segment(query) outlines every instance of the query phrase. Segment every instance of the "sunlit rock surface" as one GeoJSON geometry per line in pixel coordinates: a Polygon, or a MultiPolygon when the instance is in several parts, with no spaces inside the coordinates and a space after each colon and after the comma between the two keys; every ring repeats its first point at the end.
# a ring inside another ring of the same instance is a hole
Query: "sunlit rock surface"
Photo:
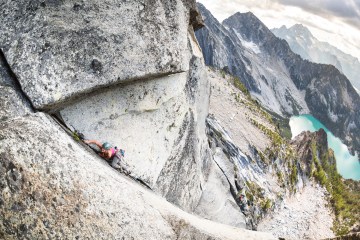
{"type": "Polygon", "coordinates": [[[190,13],[195,11],[193,1],[165,1],[161,0],[151,1],[100,1],[96,0],[75,2],[67,0],[61,1],[38,1],[23,0],[19,1],[1,1],[0,6],[1,11],[0,18],[0,47],[3,51],[12,69],[18,77],[24,91],[29,97],[36,108],[49,109],[65,101],[104,86],[112,85],[116,83],[180,72],[188,70],[190,57],[187,51],[188,43],[187,34],[190,17],[190,13]]]}
{"type": "Polygon", "coordinates": [[[5,121],[14,117],[21,116],[32,112],[31,103],[30,105],[25,95],[19,90],[20,88],[10,70],[1,51],[0,53],[0,112],[0,121],[5,121]]]}
{"type": "Polygon", "coordinates": [[[114,239],[261,239],[276,239],[269,234],[238,229],[199,218],[184,212],[148,190],[118,173],[93,153],[87,151],[62,130],[51,118],[41,112],[25,117],[17,118],[0,123],[0,207],[0,238],[7,239],[20,239],[24,238],[39,239],[69,238],[114,239]]]}
{"type": "Polygon", "coordinates": [[[210,159],[205,131],[205,119],[207,115],[209,98],[209,86],[199,48],[193,36],[190,31],[188,36],[189,46],[188,52],[193,55],[188,65],[189,70],[183,73],[174,74],[164,77],[139,81],[132,84],[118,86],[96,94],[63,109],[59,113],[68,126],[74,128],[84,134],[87,139],[97,139],[103,142],[107,141],[125,150],[126,161],[134,175],[140,178],[158,192],[164,196],[170,201],[188,210],[192,210],[197,203],[201,193],[201,185],[206,178],[208,163],[210,159]]]}

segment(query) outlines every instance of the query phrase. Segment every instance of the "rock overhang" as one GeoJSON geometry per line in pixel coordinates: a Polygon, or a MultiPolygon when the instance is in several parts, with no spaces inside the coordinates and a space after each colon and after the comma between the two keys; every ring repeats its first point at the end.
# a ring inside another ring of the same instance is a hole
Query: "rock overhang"
{"type": "Polygon", "coordinates": [[[195,1],[176,1],[170,2],[162,0],[149,1],[100,1],[96,0],[75,2],[65,0],[56,2],[52,1],[35,2],[26,0],[2,3],[1,26],[0,46],[10,66],[16,75],[21,85],[22,89],[28,96],[35,108],[42,110],[52,110],[73,99],[101,88],[140,79],[154,78],[165,75],[187,71],[191,55],[188,50],[187,33],[190,25],[197,27],[201,25],[201,19],[196,13],[195,1]]]}

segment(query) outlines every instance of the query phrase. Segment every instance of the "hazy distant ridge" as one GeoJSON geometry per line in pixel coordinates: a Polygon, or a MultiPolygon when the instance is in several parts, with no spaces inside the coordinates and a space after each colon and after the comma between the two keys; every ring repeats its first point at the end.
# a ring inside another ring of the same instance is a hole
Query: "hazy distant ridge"
{"type": "Polygon", "coordinates": [[[343,52],[336,47],[331,45],[326,42],[322,42],[315,38],[309,30],[309,29],[299,23],[289,28],[283,26],[280,28],[275,28],[271,30],[276,36],[285,40],[289,43],[290,48],[296,53],[300,55],[303,58],[317,63],[328,64],[334,65],[337,68],[343,73],[344,73],[359,93],[360,89],[360,63],[358,59],[349,54],[343,52]]]}

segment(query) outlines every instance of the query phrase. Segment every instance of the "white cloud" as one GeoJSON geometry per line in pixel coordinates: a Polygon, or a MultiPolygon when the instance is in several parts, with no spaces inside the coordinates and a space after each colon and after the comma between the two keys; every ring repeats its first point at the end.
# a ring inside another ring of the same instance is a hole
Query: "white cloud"
{"type": "Polygon", "coordinates": [[[360,0],[346,0],[336,3],[332,0],[312,0],[311,3],[306,0],[214,0],[197,0],[201,3],[220,21],[221,21],[237,12],[246,12],[251,11],[269,28],[280,27],[283,25],[290,27],[296,23],[300,23],[309,28],[309,29],[318,40],[327,42],[343,51],[356,57],[360,60],[360,23],[360,6],[360,0]]]}

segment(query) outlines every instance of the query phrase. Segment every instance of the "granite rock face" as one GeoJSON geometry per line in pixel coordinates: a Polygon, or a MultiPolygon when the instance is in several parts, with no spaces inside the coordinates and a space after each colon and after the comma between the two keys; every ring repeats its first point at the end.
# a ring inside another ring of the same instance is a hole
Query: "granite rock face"
{"type": "Polygon", "coordinates": [[[23,90],[29,97],[35,108],[48,110],[59,106],[63,103],[102,87],[140,79],[187,71],[189,66],[187,34],[191,15],[193,25],[198,26],[200,20],[197,14],[194,1],[165,1],[161,0],[149,1],[100,1],[96,0],[75,2],[67,0],[63,1],[1,1],[0,6],[1,11],[0,18],[1,26],[0,47],[3,51],[10,66],[18,78],[23,90]]]}
{"type": "MultiPolygon", "coordinates": [[[[231,216],[230,219],[226,219],[227,223],[238,227],[240,226],[249,229],[256,230],[257,226],[261,219],[266,214],[266,210],[262,209],[253,196],[252,200],[247,198],[253,194],[252,185],[256,185],[260,190],[262,197],[275,202],[276,198],[274,189],[271,187],[274,183],[270,177],[266,175],[267,167],[262,160],[245,155],[239,147],[235,145],[229,134],[211,114],[207,119],[207,123],[209,140],[214,158],[214,163],[216,164],[218,172],[222,173],[222,177],[226,179],[222,184],[219,184],[220,177],[216,180],[212,179],[208,181],[207,185],[203,194],[204,199],[212,196],[217,191],[227,189],[226,193],[219,194],[211,203],[206,203],[207,207],[215,210],[217,205],[221,204],[224,209],[218,209],[218,214],[227,214],[227,216],[231,216]],[[212,184],[214,190],[210,190],[210,193],[206,191],[208,186],[212,184]],[[233,205],[233,209],[237,209],[236,212],[226,205],[233,205]]],[[[216,217],[222,220],[221,216],[216,217]]]]}
{"type": "Polygon", "coordinates": [[[19,90],[20,88],[12,72],[8,65],[4,56],[0,50],[0,111],[0,121],[5,121],[9,119],[27,114],[32,112],[32,108],[26,96],[19,90]]]}
{"type": "Polygon", "coordinates": [[[9,1],[2,3],[0,46],[10,67],[20,84],[21,89],[29,98],[35,108],[46,111],[59,113],[67,126],[85,134],[86,138],[109,142],[125,150],[128,163],[133,173],[170,201],[188,210],[192,210],[199,200],[201,193],[200,185],[206,180],[207,164],[210,160],[205,131],[205,120],[207,113],[209,98],[209,86],[204,70],[202,55],[193,31],[202,26],[202,20],[194,1],[189,0],[165,1],[93,1],[89,2],[55,1],[9,1]]]}
{"type": "Polygon", "coordinates": [[[200,185],[206,180],[207,162],[211,161],[205,131],[205,119],[207,115],[209,98],[209,87],[200,50],[195,41],[193,34],[189,33],[188,37],[189,47],[188,51],[192,56],[188,67],[189,71],[155,79],[138,81],[132,84],[118,86],[96,94],[67,107],[60,111],[61,116],[66,124],[84,134],[87,139],[97,139],[102,142],[109,142],[125,150],[125,158],[133,174],[144,181],[152,188],[164,196],[170,201],[188,210],[192,210],[199,200],[201,193],[200,185]]]}
{"type": "MultiPolygon", "coordinates": [[[[0,123],[0,238],[22,238],[139,239],[275,239],[271,235],[232,227],[202,219],[192,214],[202,202],[202,216],[216,221],[242,228],[245,223],[226,185],[215,164],[223,160],[221,166],[229,168],[230,176],[234,175],[226,157],[214,162],[206,133],[205,119],[208,114],[209,94],[210,90],[201,51],[195,38],[193,29],[202,26],[201,18],[196,10],[195,1],[102,1],[44,1],[9,1],[0,3],[1,23],[0,47],[3,52],[5,61],[1,68],[2,81],[18,94],[19,100],[15,101],[21,111],[9,116],[0,123]],[[143,181],[152,188],[152,192],[114,170],[103,160],[64,132],[48,113],[52,113],[68,127],[84,134],[86,138],[109,142],[125,150],[125,161],[130,167],[132,176],[143,181]],[[214,180],[221,195],[218,199],[229,197],[225,208],[216,214],[206,206],[210,196],[219,193],[210,189],[214,180]],[[32,113],[31,104],[37,109],[47,113],[32,113]],[[226,220],[226,213],[232,212],[231,218],[226,220]],[[32,103],[27,103],[27,96],[32,103]]],[[[0,98],[0,106],[7,106],[12,100],[0,98]]]]}
{"type": "Polygon", "coordinates": [[[37,114],[33,116],[9,121],[1,124],[1,198],[2,202],[0,232],[5,239],[30,237],[31,238],[60,238],[93,237],[97,238],[136,237],[152,236],[156,238],[162,236],[169,238],[171,230],[164,222],[156,211],[151,211],[148,205],[141,203],[141,195],[133,194],[130,186],[118,184],[114,186],[108,181],[108,177],[117,178],[117,174],[91,154],[83,150],[52,121],[43,114],[37,114]],[[153,225],[159,224],[163,232],[155,232],[148,227],[137,224],[143,217],[154,217],[153,225]],[[130,210],[130,201],[138,208],[130,210]],[[143,208],[147,208],[151,212],[149,216],[143,208]]]}
{"type": "Polygon", "coordinates": [[[87,151],[62,130],[50,117],[42,113],[37,113],[24,117],[16,118],[0,123],[0,238],[9,239],[29,238],[33,239],[76,238],[84,239],[88,238],[97,239],[249,239],[275,239],[269,234],[238,229],[199,218],[184,212],[125,177],[119,174],[93,153],[87,151]]]}
{"type": "Polygon", "coordinates": [[[233,168],[233,164],[226,157],[221,148],[215,148],[213,156],[214,160],[211,164],[208,180],[203,187],[201,198],[195,210],[195,213],[208,219],[235,227],[246,228],[246,217],[244,216],[231,193],[229,185],[228,178],[231,177],[231,172],[226,174],[221,170],[225,169],[229,169],[233,168]]]}

